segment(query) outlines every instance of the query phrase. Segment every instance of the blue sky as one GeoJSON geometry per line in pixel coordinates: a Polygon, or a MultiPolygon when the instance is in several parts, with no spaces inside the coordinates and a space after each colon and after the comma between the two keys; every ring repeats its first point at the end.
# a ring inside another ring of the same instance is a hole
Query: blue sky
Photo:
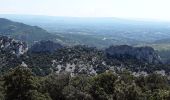
{"type": "Polygon", "coordinates": [[[81,17],[111,17],[130,18],[138,18],[153,19],[166,20],[170,20],[170,0],[0,0],[0,14],[24,14],[39,15],[58,16],[62,16],[81,17]]]}

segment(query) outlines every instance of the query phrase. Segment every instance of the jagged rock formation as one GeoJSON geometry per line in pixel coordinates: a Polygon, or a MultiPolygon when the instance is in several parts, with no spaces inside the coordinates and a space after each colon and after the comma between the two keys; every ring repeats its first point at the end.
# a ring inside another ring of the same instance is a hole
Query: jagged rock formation
{"type": "Polygon", "coordinates": [[[59,73],[63,71],[70,72],[75,75],[78,74],[96,75],[97,73],[101,73],[105,71],[109,68],[106,64],[104,58],[105,58],[104,53],[100,51],[95,48],[88,47],[84,46],[74,46],[76,47],[66,48],[62,49],[56,52],[56,54],[55,54],[57,58],[56,59],[52,61],[52,67],[55,68],[56,68],[56,72],[59,73]]]}
{"type": "Polygon", "coordinates": [[[51,41],[47,40],[49,41],[41,41],[36,43],[31,47],[29,51],[33,53],[41,53],[50,52],[50,53],[54,52],[59,49],[63,48],[63,46],[62,45],[58,43],[53,43],[55,42],[51,41]]]}
{"type": "Polygon", "coordinates": [[[35,69],[40,75],[45,75],[50,73],[48,72],[54,72],[58,73],[67,72],[71,73],[71,75],[85,74],[90,75],[95,75],[95,74],[103,72],[108,69],[108,67],[105,62],[104,59],[104,53],[100,51],[95,48],[88,47],[84,46],[76,46],[72,47],[66,47],[59,49],[55,52],[51,53],[29,53],[28,58],[24,59],[24,62],[29,66],[35,69]]]}
{"type": "Polygon", "coordinates": [[[24,56],[27,52],[28,48],[26,43],[24,42],[19,41],[5,36],[0,36],[0,74],[2,74],[9,70],[11,68],[17,67],[17,66],[21,65],[22,61],[22,58],[21,60],[22,56],[24,56]]]}
{"type": "Polygon", "coordinates": [[[27,52],[28,48],[26,43],[24,42],[18,41],[14,39],[6,37],[7,36],[0,36],[0,51],[5,52],[6,52],[17,55],[18,56],[22,55],[27,52]]]}
{"type": "Polygon", "coordinates": [[[122,60],[131,59],[136,59],[140,61],[149,63],[150,64],[157,64],[161,63],[161,59],[154,49],[150,47],[134,47],[126,45],[121,45],[119,46],[111,46],[105,50],[108,57],[121,60],[124,59],[122,60]]]}
{"type": "Polygon", "coordinates": [[[11,68],[13,68],[17,66],[22,66],[26,67],[31,68],[33,72],[37,75],[42,75],[42,76],[50,74],[52,72],[60,74],[60,73],[67,72],[71,74],[72,76],[82,74],[91,75],[95,75],[104,72],[108,70],[111,70],[116,72],[128,69],[129,70],[133,72],[137,72],[136,76],[137,74],[138,76],[138,72],[145,72],[149,73],[153,71],[158,71],[165,70],[165,74],[170,72],[170,68],[162,65],[158,66],[157,66],[160,61],[160,59],[156,52],[151,48],[149,47],[142,47],[120,46],[113,46],[103,51],[96,48],[86,46],[82,46],[64,47],[59,44],[49,41],[42,41],[35,44],[30,50],[36,50],[31,52],[27,52],[28,47],[27,46],[24,42],[18,41],[1,35],[0,40],[0,74],[5,72],[7,71],[11,68]],[[142,61],[140,62],[136,62],[136,60],[142,61]],[[135,59],[134,61],[128,59],[135,59]]]}

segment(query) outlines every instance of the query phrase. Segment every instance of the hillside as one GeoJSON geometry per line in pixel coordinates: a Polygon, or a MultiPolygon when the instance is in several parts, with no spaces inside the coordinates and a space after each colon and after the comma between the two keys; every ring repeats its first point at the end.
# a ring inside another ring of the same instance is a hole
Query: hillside
{"type": "Polygon", "coordinates": [[[7,19],[1,18],[0,19],[0,35],[8,36],[19,40],[27,42],[28,44],[32,44],[37,41],[44,40],[54,40],[54,39],[58,37],[55,35],[53,35],[49,33],[45,30],[41,28],[36,26],[32,26],[21,23],[11,21],[7,19]]]}
{"type": "Polygon", "coordinates": [[[126,45],[108,47],[106,50],[101,50],[93,47],[83,46],[81,45],[69,47],[60,45],[55,43],[51,41],[42,41],[38,42],[31,47],[37,52],[27,52],[27,45],[23,42],[4,36],[0,37],[1,44],[0,42],[0,100],[7,100],[2,98],[14,98],[25,100],[25,95],[28,100],[82,100],[82,98],[85,100],[132,100],[135,98],[141,98],[133,100],[156,100],[158,99],[150,99],[150,96],[159,96],[159,100],[161,100],[163,93],[163,97],[169,98],[169,92],[170,94],[169,85],[169,76],[170,68],[168,65],[158,64],[160,59],[158,55],[153,48],[149,47],[134,47],[126,45]],[[28,90],[23,95],[22,91],[28,90]],[[135,93],[135,97],[130,95],[135,93]],[[21,91],[17,92],[19,88],[21,91]],[[51,48],[52,52],[48,49],[51,48]],[[11,97],[11,93],[13,94],[11,97]]]}
{"type": "Polygon", "coordinates": [[[0,68],[0,74],[7,71],[11,68],[18,66],[24,63],[25,64],[31,68],[34,73],[41,76],[47,75],[53,72],[57,73],[68,72],[72,74],[73,75],[85,74],[90,75],[95,75],[106,71],[107,70],[115,70],[113,71],[126,69],[133,72],[146,71],[144,72],[150,73],[159,70],[164,70],[168,73],[170,71],[166,64],[162,66],[161,60],[158,54],[154,50],[153,48],[149,47],[138,47],[138,48],[130,46],[125,45],[117,46],[111,46],[109,47],[105,50],[98,49],[93,47],[83,46],[82,45],[74,46],[69,47],[60,45],[59,43],[55,43],[51,41],[41,41],[33,45],[28,51],[32,51],[31,52],[27,52],[27,47],[25,43],[18,41],[14,39],[3,36],[1,39],[2,42],[0,50],[1,63],[0,68]]]}
{"type": "Polygon", "coordinates": [[[0,15],[1,16],[15,21],[22,22],[23,22],[29,25],[35,25],[40,27],[48,31],[49,32],[59,36],[63,37],[62,41],[67,44],[74,45],[80,44],[85,45],[95,46],[101,48],[105,48],[111,45],[125,45],[123,44],[130,45],[134,45],[142,43],[146,43],[146,44],[154,41],[170,37],[170,33],[169,35],[170,30],[168,27],[170,24],[165,22],[153,21],[127,19],[115,18],[90,18],[86,17],[81,18],[73,17],[64,17],[46,16],[26,15],[0,15]]]}
{"type": "Polygon", "coordinates": [[[126,45],[122,45],[118,46],[111,46],[108,48],[106,50],[107,55],[112,58],[116,58],[120,60],[123,60],[136,59],[140,61],[154,64],[158,64],[161,63],[161,59],[157,53],[153,48],[149,47],[134,47],[126,45]]]}
{"type": "Polygon", "coordinates": [[[45,41],[41,41],[34,44],[29,50],[29,52],[34,53],[48,53],[48,52],[52,53],[58,50],[59,49],[63,48],[63,46],[61,44],[53,42],[54,41],[46,40],[48,41],[43,40],[45,41]]]}
{"type": "Polygon", "coordinates": [[[157,40],[151,43],[145,44],[137,45],[138,47],[145,46],[149,46],[155,49],[162,59],[162,60],[164,63],[168,63],[169,65],[170,57],[170,39],[168,38],[164,39],[157,40]]]}
{"type": "MultiPolygon", "coordinates": [[[[40,39],[47,38],[50,40],[60,42],[61,44],[72,45],[87,45],[99,48],[105,48],[111,45],[130,45],[147,44],[154,43],[154,41],[158,41],[166,38],[170,38],[170,33],[169,35],[170,29],[168,28],[170,24],[170,23],[166,22],[153,21],[139,20],[126,19],[116,18],[86,18],[64,17],[58,17],[44,16],[28,15],[30,16],[24,15],[0,15],[1,16],[5,18],[7,18],[14,21],[23,22],[26,24],[40,27],[48,31],[53,37],[49,36],[49,35],[45,38],[44,33],[42,36],[38,35],[36,36],[40,36],[40,39]]],[[[39,37],[34,37],[37,38],[39,41],[39,37]]]]}

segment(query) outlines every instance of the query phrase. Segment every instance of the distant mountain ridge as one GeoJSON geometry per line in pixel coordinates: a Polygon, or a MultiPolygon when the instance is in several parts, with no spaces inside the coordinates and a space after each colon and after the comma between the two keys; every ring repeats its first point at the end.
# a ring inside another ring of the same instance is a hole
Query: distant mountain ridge
{"type": "Polygon", "coordinates": [[[30,28],[22,28],[18,30],[17,31],[15,35],[13,30],[16,30],[15,25],[10,26],[9,22],[5,21],[5,23],[8,23],[9,28],[7,28],[4,32],[6,33],[0,33],[2,34],[10,36],[12,34],[13,37],[17,39],[21,40],[30,41],[26,43],[32,44],[36,41],[45,40],[51,40],[55,42],[58,42],[62,44],[71,45],[85,45],[94,46],[100,48],[105,48],[111,45],[130,45],[134,46],[140,44],[145,44],[152,43],[157,40],[160,40],[165,38],[170,38],[170,28],[169,30],[170,23],[166,22],[143,21],[130,19],[112,18],[91,18],[63,17],[47,16],[25,15],[14,15],[10,14],[4,15],[0,14],[0,18],[1,17],[7,18],[11,20],[25,23],[29,25],[33,25],[31,28],[33,32],[29,30],[30,28]],[[8,34],[8,31],[12,31],[13,32],[13,33],[8,34]],[[34,25],[39,26],[40,27],[35,27],[34,25]],[[43,32],[41,28],[45,29],[43,32]],[[38,28],[41,27],[40,29],[38,28]]]}
{"type": "Polygon", "coordinates": [[[72,44],[79,44],[96,46],[96,45],[100,47],[107,47],[111,45],[125,45],[123,44],[130,45],[134,45],[153,42],[156,40],[164,39],[165,37],[170,38],[170,33],[169,35],[170,29],[169,30],[170,23],[168,22],[163,22],[148,20],[133,19],[115,18],[106,18],[108,17],[99,18],[93,17],[95,18],[83,17],[85,18],[77,17],[63,17],[51,16],[47,16],[39,15],[41,16],[33,15],[21,15],[5,14],[7,15],[0,14],[1,17],[7,18],[14,21],[23,22],[29,25],[35,25],[41,27],[49,32],[59,36],[64,37],[63,41],[72,44]],[[87,37],[88,41],[85,41],[87,37]]]}
{"type": "Polygon", "coordinates": [[[17,22],[14,22],[7,19],[1,18],[0,19],[0,35],[8,36],[16,39],[19,40],[27,42],[28,44],[32,44],[36,41],[45,40],[51,40],[55,39],[55,36],[49,33],[45,30],[41,28],[36,26],[32,26],[17,22]]]}

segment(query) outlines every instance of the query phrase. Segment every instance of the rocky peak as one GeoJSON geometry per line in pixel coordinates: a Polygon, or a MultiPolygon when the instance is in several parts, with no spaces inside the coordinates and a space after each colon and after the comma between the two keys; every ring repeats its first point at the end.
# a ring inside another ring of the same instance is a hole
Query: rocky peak
{"type": "Polygon", "coordinates": [[[5,36],[0,36],[0,51],[4,51],[9,53],[14,54],[18,56],[19,56],[25,53],[26,51],[27,53],[28,48],[26,43],[24,42],[19,41],[5,36]]]}
{"type": "Polygon", "coordinates": [[[134,47],[126,45],[122,45],[118,46],[111,46],[105,50],[107,55],[107,56],[117,59],[136,59],[140,61],[145,62],[152,64],[156,64],[161,63],[161,59],[160,57],[153,48],[149,47],[134,47]]]}

